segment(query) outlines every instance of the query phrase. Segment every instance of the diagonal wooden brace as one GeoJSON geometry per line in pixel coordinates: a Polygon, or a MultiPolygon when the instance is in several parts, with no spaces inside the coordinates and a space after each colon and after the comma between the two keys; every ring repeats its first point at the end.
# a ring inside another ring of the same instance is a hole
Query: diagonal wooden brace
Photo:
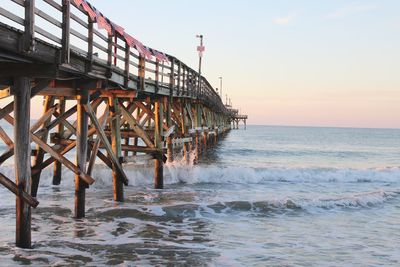
{"type": "Polygon", "coordinates": [[[144,142],[147,146],[153,148],[155,147],[153,143],[150,139],[150,138],[144,130],[138,124],[136,120],[122,104],[120,104],[122,115],[129,124],[133,130],[144,142]]]}
{"type": "Polygon", "coordinates": [[[120,173],[120,176],[124,184],[127,185],[129,181],[120,163],[118,158],[115,155],[110,144],[104,131],[96,117],[96,115],[90,105],[84,105],[85,110],[88,115],[90,118],[105,148],[110,156],[110,158],[117,171],[120,173]]]}
{"type": "MultiPolygon", "coordinates": [[[[42,142],[41,138],[30,132],[30,136],[33,142],[34,142],[39,146],[46,152],[50,154],[54,159],[60,162],[69,169],[76,174],[84,181],[89,184],[93,184],[95,180],[91,177],[85,173],[81,172],[74,164],[62,155],[54,150],[48,145],[43,141],[42,142]]],[[[10,115],[6,115],[5,118],[10,124],[14,126],[14,119],[10,115]]]]}
{"type": "Polygon", "coordinates": [[[31,196],[26,192],[25,191],[20,189],[15,183],[1,173],[0,174],[0,184],[1,184],[8,189],[13,193],[18,196],[22,197],[22,199],[32,207],[35,208],[37,207],[39,203],[36,199],[31,196]]]}

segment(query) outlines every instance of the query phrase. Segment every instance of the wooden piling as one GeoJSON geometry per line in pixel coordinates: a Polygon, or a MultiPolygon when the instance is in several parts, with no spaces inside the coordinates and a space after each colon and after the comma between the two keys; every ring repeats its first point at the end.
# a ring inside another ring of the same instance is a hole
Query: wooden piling
{"type": "Polygon", "coordinates": [[[190,143],[186,142],[183,145],[183,156],[185,160],[185,161],[188,165],[190,159],[189,144],[190,143]]]}
{"type": "MultiPolygon", "coordinates": [[[[30,96],[31,92],[30,81],[27,77],[20,77],[15,79],[14,112],[15,119],[14,132],[14,147],[15,155],[14,159],[15,173],[15,178],[17,187],[22,190],[29,193],[31,192],[31,165],[30,158],[31,154],[30,137],[30,96]]],[[[16,246],[23,248],[31,248],[31,209],[27,202],[24,201],[20,194],[17,194],[16,199],[16,246]]]]}
{"type": "Polygon", "coordinates": [[[173,148],[172,138],[173,137],[169,136],[166,138],[167,150],[167,157],[169,163],[170,161],[170,163],[174,161],[173,148]]]}
{"type": "MultiPolygon", "coordinates": [[[[61,162],[57,161],[55,161],[54,165],[53,178],[53,182],[52,180],[53,185],[60,185],[61,181],[62,171],[62,167],[61,162]]],[[[64,114],[65,112],[65,106],[66,102],[64,97],[60,97],[59,100],[59,114],[64,114]]],[[[58,126],[58,130],[57,130],[59,138],[63,137],[64,128],[64,124],[62,123],[61,122],[58,126]]]]}
{"type": "MultiPolygon", "coordinates": [[[[195,141],[195,136],[192,134],[190,134],[190,135],[192,139],[189,143],[189,152],[190,154],[195,150],[194,139],[195,141]]],[[[195,159],[193,160],[196,160],[196,151],[195,154],[195,159]]]]}
{"type": "MultiPolygon", "coordinates": [[[[139,120],[140,120],[140,119],[141,110],[138,106],[136,114],[136,119],[139,120]]],[[[138,146],[138,137],[135,137],[134,140],[133,144],[134,146],[138,146]]],[[[132,155],[137,155],[137,152],[132,152],[132,155]]]]}
{"type": "Polygon", "coordinates": [[[203,133],[203,139],[204,145],[203,143],[204,151],[205,153],[208,148],[209,142],[208,144],[208,139],[209,133],[208,135],[208,130],[205,130],[203,133]]]}
{"type": "MultiPolygon", "coordinates": [[[[41,174],[41,169],[39,169],[37,173],[33,175],[32,176],[32,182],[31,195],[36,198],[41,174]]],[[[37,147],[37,153],[34,162],[34,167],[36,167],[43,163],[44,156],[45,152],[38,144],[37,147]]],[[[51,96],[47,96],[45,97],[44,106],[44,110],[43,114],[47,114],[46,113],[51,107],[54,103],[54,98],[51,96]]],[[[48,137],[48,131],[45,130],[44,134],[42,135],[41,139],[46,142],[48,137]]],[[[43,123],[43,127],[47,127],[50,121],[50,118],[47,118],[43,123]]]]}
{"type": "MultiPolygon", "coordinates": [[[[154,134],[154,143],[155,147],[161,150],[162,148],[162,143],[161,136],[163,120],[163,106],[160,100],[158,99],[157,99],[154,104],[155,115],[154,134]]],[[[163,162],[162,157],[159,156],[158,155],[154,161],[154,185],[155,189],[163,189],[163,162]]]]}
{"type": "Polygon", "coordinates": [[[195,135],[195,161],[196,163],[199,159],[200,153],[201,153],[200,142],[199,132],[200,131],[196,130],[195,135]]]}
{"type": "MultiPolygon", "coordinates": [[[[121,148],[120,119],[119,106],[117,98],[113,97],[109,97],[109,105],[111,120],[110,124],[111,132],[111,141],[112,149],[115,155],[118,159],[122,156],[121,148]]],[[[121,177],[119,177],[120,174],[115,165],[113,168],[113,190],[114,200],[120,202],[124,201],[123,183],[121,177]]]]}
{"type": "MultiPolygon", "coordinates": [[[[130,139],[131,138],[127,137],[125,139],[125,145],[129,145],[128,146],[130,145],[130,139]]],[[[130,129],[129,124],[127,123],[124,124],[125,127],[124,127],[126,131],[129,131],[130,129]]],[[[125,157],[129,156],[129,151],[127,151],[125,150],[123,154],[124,154],[124,158],[125,157]]]]}
{"type": "MultiPolygon", "coordinates": [[[[77,97],[77,121],[76,138],[77,142],[76,147],[76,164],[80,172],[86,172],[87,152],[87,146],[88,124],[88,117],[85,110],[84,106],[89,104],[89,98],[87,90],[79,90],[79,93],[77,97]]],[[[75,175],[75,218],[81,218],[85,217],[85,191],[88,185],[78,176],[80,175],[75,175]]]]}

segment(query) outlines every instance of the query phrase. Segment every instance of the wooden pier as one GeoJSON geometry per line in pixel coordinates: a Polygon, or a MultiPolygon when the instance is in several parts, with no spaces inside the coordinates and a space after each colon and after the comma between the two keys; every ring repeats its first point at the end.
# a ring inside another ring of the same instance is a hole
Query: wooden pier
{"type": "Polygon", "coordinates": [[[227,133],[238,119],[244,119],[223,104],[220,97],[206,79],[193,69],[174,57],[145,46],[84,0],[2,0],[10,5],[0,6],[0,16],[6,23],[0,22],[0,98],[14,97],[12,102],[0,108],[0,118],[14,127],[14,138],[9,137],[4,129],[0,127],[0,137],[9,149],[0,156],[0,165],[14,156],[15,182],[0,173],[0,183],[16,195],[16,246],[26,248],[31,247],[31,208],[38,206],[40,198],[37,194],[42,170],[49,167],[54,169],[53,185],[59,185],[62,179],[61,168],[66,167],[75,174],[75,218],[85,217],[85,193],[96,180],[91,176],[96,162],[101,162],[112,169],[114,201],[124,201],[124,186],[128,185],[129,179],[124,171],[124,164],[145,158],[154,162],[154,188],[163,189],[163,166],[166,161],[173,161],[178,147],[188,161],[191,150],[195,151],[196,157],[217,143],[220,136],[227,133]],[[31,126],[31,99],[36,96],[44,97],[43,115],[31,126]],[[75,162],[70,161],[65,155],[75,148],[75,162]],[[12,5],[23,11],[18,14],[6,8],[12,5]],[[31,151],[31,142],[37,146],[31,151]]]}
{"type": "Polygon", "coordinates": [[[239,125],[241,121],[243,121],[244,127],[245,130],[247,127],[247,123],[248,115],[240,114],[238,109],[234,109],[231,105],[225,105],[226,108],[230,114],[229,116],[230,120],[231,128],[236,130],[239,129],[239,125]]]}

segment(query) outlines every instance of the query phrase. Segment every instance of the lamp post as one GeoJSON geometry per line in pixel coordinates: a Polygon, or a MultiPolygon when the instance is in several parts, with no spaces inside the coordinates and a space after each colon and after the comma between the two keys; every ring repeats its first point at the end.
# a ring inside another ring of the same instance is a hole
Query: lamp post
{"type": "Polygon", "coordinates": [[[199,53],[199,69],[198,84],[198,88],[197,86],[198,94],[201,90],[201,68],[203,52],[204,52],[205,48],[203,45],[203,35],[199,34],[201,35],[196,35],[197,38],[200,38],[200,44],[197,48],[197,50],[199,53]]]}
{"type": "Polygon", "coordinates": [[[222,87],[222,77],[219,77],[220,81],[220,94],[222,99],[223,95],[222,92],[223,94],[222,87]]]}
{"type": "Polygon", "coordinates": [[[199,53],[199,75],[201,78],[201,68],[203,52],[204,52],[205,48],[203,45],[203,35],[199,34],[201,35],[196,35],[196,37],[200,39],[200,44],[197,48],[197,50],[199,53]]]}

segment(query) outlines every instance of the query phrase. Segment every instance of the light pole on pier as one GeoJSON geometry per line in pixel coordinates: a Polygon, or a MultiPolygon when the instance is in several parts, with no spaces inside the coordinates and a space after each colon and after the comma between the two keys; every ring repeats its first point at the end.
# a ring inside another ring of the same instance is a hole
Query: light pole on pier
{"type": "Polygon", "coordinates": [[[205,48],[203,44],[203,35],[200,34],[195,36],[200,39],[200,44],[197,48],[197,50],[199,53],[199,75],[201,78],[201,68],[203,52],[205,51],[205,48]]]}
{"type": "Polygon", "coordinates": [[[222,77],[219,77],[220,81],[220,91],[221,99],[223,97],[222,84],[222,77]]]}
{"type": "Polygon", "coordinates": [[[203,45],[203,35],[199,34],[201,35],[196,35],[197,38],[200,38],[200,44],[197,48],[197,50],[199,53],[199,69],[198,88],[198,92],[200,92],[201,88],[201,68],[203,52],[204,52],[205,48],[203,45]]]}

